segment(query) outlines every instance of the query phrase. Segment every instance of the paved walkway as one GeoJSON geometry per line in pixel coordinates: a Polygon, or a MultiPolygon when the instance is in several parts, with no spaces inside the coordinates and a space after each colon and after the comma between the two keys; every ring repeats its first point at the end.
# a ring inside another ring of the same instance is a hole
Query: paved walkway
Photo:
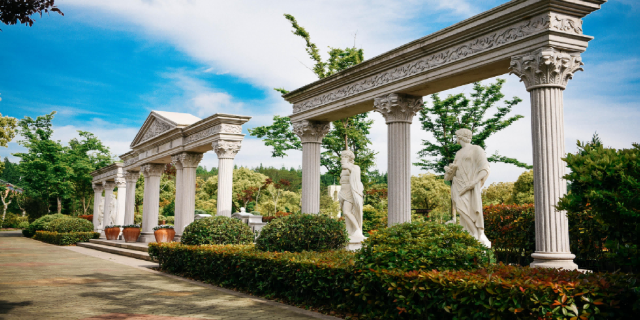
{"type": "Polygon", "coordinates": [[[154,265],[149,262],[103,253],[80,247],[60,247],[25,238],[18,232],[0,232],[0,319],[125,319],[129,320],[172,319],[337,319],[332,317],[222,289],[159,273],[145,268],[154,265]]]}

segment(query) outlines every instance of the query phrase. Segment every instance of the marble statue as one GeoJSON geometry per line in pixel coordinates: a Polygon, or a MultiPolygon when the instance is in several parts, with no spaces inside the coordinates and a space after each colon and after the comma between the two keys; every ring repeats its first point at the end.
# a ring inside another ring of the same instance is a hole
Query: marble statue
{"type": "Polygon", "coordinates": [[[355,154],[349,150],[344,150],[341,155],[342,171],[340,181],[341,186],[338,198],[348,233],[350,246],[354,249],[359,248],[362,242],[365,238],[362,231],[363,215],[363,194],[364,188],[361,179],[361,174],[360,167],[354,164],[355,154]]]}
{"type": "Polygon", "coordinates": [[[115,194],[111,194],[111,198],[109,212],[110,212],[109,217],[108,225],[116,225],[117,207],[117,199],[115,194]]]}
{"type": "Polygon", "coordinates": [[[456,217],[456,212],[460,214],[460,223],[464,229],[480,242],[490,248],[491,244],[484,232],[484,219],[483,215],[481,193],[484,183],[488,177],[490,170],[489,164],[485,152],[481,147],[471,144],[472,132],[468,129],[461,129],[456,132],[457,141],[462,147],[456,154],[453,163],[445,167],[445,180],[452,181],[451,192],[453,204],[453,220],[449,222],[455,223],[456,217]]]}
{"type": "Polygon", "coordinates": [[[99,200],[99,205],[98,224],[98,229],[102,230],[103,228],[104,230],[103,216],[104,218],[104,197],[101,196],[99,200]]]}

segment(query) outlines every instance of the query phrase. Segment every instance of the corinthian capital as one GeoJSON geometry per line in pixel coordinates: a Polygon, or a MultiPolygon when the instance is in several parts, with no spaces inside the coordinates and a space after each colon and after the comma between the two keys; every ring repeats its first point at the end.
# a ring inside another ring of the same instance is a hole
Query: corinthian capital
{"type": "Polygon", "coordinates": [[[118,188],[118,189],[125,188],[126,188],[126,179],[123,177],[119,177],[121,178],[115,178],[115,183],[118,188]]]}
{"type": "Polygon", "coordinates": [[[131,183],[136,183],[140,175],[140,172],[138,171],[125,171],[123,174],[125,181],[131,183]]]}
{"type": "Polygon", "coordinates": [[[92,187],[95,193],[101,193],[104,189],[102,183],[94,183],[93,182],[92,187]]]}
{"type": "Polygon", "coordinates": [[[182,170],[183,168],[183,166],[181,160],[180,161],[181,154],[171,155],[171,162],[176,168],[176,170],[182,170]]]}
{"type": "Polygon", "coordinates": [[[104,189],[107,190],[111,190],[111,191],[115,188],[116,184],[114,181],[104,181],[103,184],[104,189]]]}
{"type": "Polygon", "coordinates": [[[165,169],[165,165],[163,164],[146,164],[141,167],[141,170],[145,176],[146,177],[154,176],[157,177],[161,176],[165,169]]]}
{"type": "Polygon", "coordinates": [[[413,118],[417,113],[417,112],[423,108],[423,102],[422,97],[413,96],[409,95],[392,93],[384,96],[379,97],[374,99],[374,110],[382,114],[385,119],[387,124],[394,122],[406,122],[411,123],[413,118]]]}
{"type": "Polygon", "coordinates": [[[241,141],[218,140],[213,142],[212,146],[217,155],[219,159],[233,159],[240,150],[241,148],[241,141]]]}
{"type": "Polygon", "coordinates": [[[581,58],[579,53],[571,53],[551,48],[542,48],[523,55],[512,57],[510,66],[511,74],[517,75],[525,85],[528,91],[541,87],[557,87],[564,89],[571,78],[576,71],[583,71],[581,58]]]}
{"type": "Polygon", "coordinates": [[[202,159],[204,154],[200,153],[188,153],[187,152],[179,154],[179,159],[181,164],[183,168],[196,168],[202,159]]]}
{"type": "Polygon", "coordinates": [[[302,120],[293,123],[293,132],[300,138],[302,143],[321,143],[324,137],[330,130],[330,122],[319,122],[306,120],[302,120]]]}

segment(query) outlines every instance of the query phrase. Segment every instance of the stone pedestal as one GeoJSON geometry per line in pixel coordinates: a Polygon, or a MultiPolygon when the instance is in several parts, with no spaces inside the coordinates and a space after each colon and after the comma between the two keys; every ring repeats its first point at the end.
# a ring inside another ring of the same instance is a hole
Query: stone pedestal
{"type": "Polygon", "coordinates": [[[124,220],[123,225],[129,225],[134,224],[135,218],[135,192],[137,181],[139,177],[140,173],[139,171],[128,171],[124,173],[124,177],[126,182],[126,196],[125,207],[124,220]]]}
{"type": "Polygon", "coordinates": [[[182,219],[182,212],[184,192],[183,191],[183,168],[182,163],[180,160],[180,154],[171,156],[172,163],[176,169],[175,191],[174,222],[174,227],[177,237],[181,236],[184,229],[181,219],[182,219]]]}
{"type": "Polygon", "coordinates": [[[183,168],[182,172],[181,185],[182,190],[181,195],[181,205],[179,223],[179,234],[181,236],[185,226],[194,221],[195,207],[196,179],[196,170],[204,155],[200,153],[181,153],[179,157],[183,168]]]}
{"type": "Polygon", "coordinates": [[[104,210],[102,226],[103,230],[107,226],[111,225],[111,215],[116,213],[111,211],[113,191],[116,185],[114,181],[104,181],[103,185],[105,193],[104,199],[104,203],[103,212],[104,210]]]}
{"type": "Polygon", "coordinates": [[[418,97],[394,93],[380,97],[374,99],[374,110],[382,114],[384,117],[388,126],[388,226],[406,222],[411,222],[411,161],[410,138],[410,129],[413,118],[419,110],[423,109],[423,104],[422,97],[418,97]]]}
{"type": "Polygon", "coordinates": [[[362,242],[349,242],[346,247],[346,250],[351,251],[356,251],[362,248],[362,242]]]}
{"type": "Polygon", "coordinates": [[[158,225],[159,205],[160,179],[165,167],[165,164],[147,164],[142,166],[142,172],[145,178],[143,210],[143,217],[141,234],[138,241],[141,242],[154,242],[155,240],[154,232],[153,228],[158,225]]]}
{"type": "Polygon", "coordinates": [[[531,101],[532,141],[533,146],[536,250],[532,255],[533,260],[530,267],[545,267],[569,269],[575,270],[579,268],[573,261],[575,255],[571,254],[569,243],[568,220],[565,212],[556,211],[555,206],[558,201],[566,192],[566,182],[563,178],[565,165],[561,158],[565,156],[563,112],[563,90],[575,71],[582,70],[582,64],[579,54],[560,51],[552,48],[543,48],[522,56],[513,57],[511,63],[512,72],[520,77],[530,93],[531,101]]]}
{"type": "Polygon", "coordinates": [[[94,182],[93,186],[94,194],[94,198],[93,215],[92,222],[94,226],[94,232],[100,232],[103,230],[102,229],[99,222],[99,218],[101,213],[100,210],[100,204],[103,200],[102,197],[102,193],[104,189],[102,185],[100,184],[95,184],[94,182]]]}
{"type": "Polygon", "coordinates": [[[321,145],[323,137],[330,131],[330,122],[316,122],[304,120],[293,123],[293,131],[300,137],[303,148],[302,183],[301,213],[305,213],[316,214],[320,212],[320,167],[321,145]]]}
{"type": "Polygon", "coordinates": [[[217,214],[215,215],[230,217],[232,213],[232,202],[234,158],[241,148],[241,141],[235,141],[219,140],[212,143],[213,148],[217,155],[219,160],[218,171],[218,183],[217,214]]]}

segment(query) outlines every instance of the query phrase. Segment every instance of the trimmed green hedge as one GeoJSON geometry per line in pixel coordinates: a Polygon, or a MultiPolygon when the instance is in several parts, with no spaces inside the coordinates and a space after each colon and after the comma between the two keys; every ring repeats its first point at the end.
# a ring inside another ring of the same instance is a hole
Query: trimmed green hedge
{"type": "Polygon", "coordinates": [[[22,232],[25,237],[33,237],[37,231],[43,231],[47,229],[49,223],[55,220],[69,217],[67,215],[59,214],[49,214],[41,217],[35,220],[30,224],[28,228],[23,230],[22,232]]]}
{"type": "Polygon", "coordinates": [[[98,239],[101,233],[93,232],[75,232],[63,233],[44,231],[37,231],[33,239],[37,240],[52,244],[65,246],[75,244],[79,242],[86,242],[92,239],[98,239]]]}
{"type": "Polygon", "coordinates": [[[323,251],[341,249],[345,247],[349,239],[344,221],[337,220],[325,215],[315,214],[292,214],[272,221],[263,227],[256,242],[256,248],[263,251],[297,252],[308,251],[323,251]]]}
{"type": "Polygon", "coordinates": [[[255,238],[254,234],[250,227],[238,219],[222,216],[212,216],[214,217],[200,219],[191,223],[185,228],[181,239],[181,243],[189,245],[218,244],[251,244],[255,238]]]}
{"type": "Polygon", "coordinates": [[[253,246],[227,245],[187,246],[177,243],[149,243],[149,254],[158,261],[162,270],[221,286],[234,288],[272,298],[281,298],[291,302],[354,315],[363,319],[572,319],[576,313],[584,319],[635,319],[640,309],[640,290],[637,276],[623,274],[595,273],[585,274],[575,271],[564,271],[552,269],[532,269],[527,267],[496,265],[484,269],[452,271],[406,272],[355,268],[355,253],[343,251],[284,253],[256,251],[253,246]]]}
{"type": "Polygon", "coordinates": [[[65,218],[57,219],[51,222],[46,226],[45,230],[48,231],[61,233],[78,232],[92,232],[94,228],[93,223],[85,219],[69,217],[65,218]]]}

